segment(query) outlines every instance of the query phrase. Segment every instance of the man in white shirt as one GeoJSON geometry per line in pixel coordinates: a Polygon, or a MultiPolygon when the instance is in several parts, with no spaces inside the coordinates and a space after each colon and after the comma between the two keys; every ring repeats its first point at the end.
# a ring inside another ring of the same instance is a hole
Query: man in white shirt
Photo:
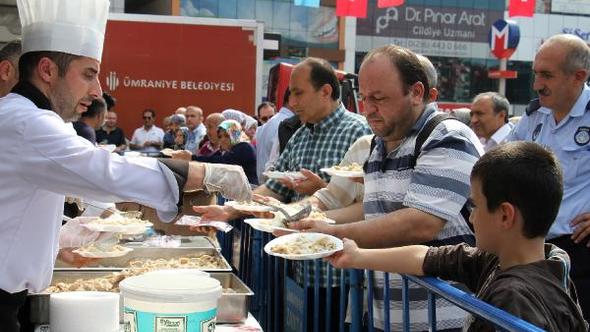
{"type": "Polygon", "coordinates": [[[503,143],[514,126],[508,121],[510,105],[506,97],[496,92],[484,92],[476,96],[473,100],[471,110],[471,127],[479,138],[486,152],[499,144],[503,143]]]}
{"type": "Polygon", "coordinates": [[[194,155],[196,154],[199,148],[200,143],[207,133],[206,128],[203,123],[203,113],[202,109],[196,106],[188,106],[185,113],[186,119],[186,125],[189,130],[185,146],[185,149],[189,151],[194,155]]]}
{"type": "Polygon", "coordinates": [[[256,133],[256,150],[257,172],[259,183],[264,183],[266,180],[263,175],[269,161],[272,163],[278,159],[278,128],[280,123],[284,120],[294,115],[290,108],[289,103],[290,90],[287,89],[283,98],[283,105],[277,114],[268,120],[263,126],[259,127],[256,133]],[[273,149],[276,144],[276,152],[271,159],[273,149]]]}
{"type": "Polygon", "coordinates": [[[275,104],[271,102],[266,101],[257,106],[257,111],[258,119],[261,125],[266,124],[276,113],[276,108],[275,104]]]}
{"type": "Polygon", "coordinates": [[[143,113],[143,117],[144,125],[134,131],[132,138],[129,145],[132,150],[137,150],[146,153],[158,152],[161,148],[163,142],[164,132],[162,129],[154,125],[156,116],[155,110],[147,109],[143,113]]]}
{"type": "Polygon", "coordinates": [[[49,286],[55,261],[59,251],[70,262],[74,261],[71,250],[59,247],[59,236],[65,195],[110,202],[132,201],[154,208],[162,220],[169,222],[178,216],[183,191],[205,187],[212,191],[220,191],[239,200],[250,199],[251,191],[241,167],[233,165],[218,165],[151,158],[125,158],[97,147],[77,135],[69,122],[74,121],[87,110],[92,101],[102,94],[98,77],[109,4],[108,0],[79,0],[86,5],[69,7],[57,16],[53,13],[73,3],[68,0],[51,0],[37,1],[17,0],[19,15],[23,29],[23,53],[20,59],[20,80],[11,93],[0,100],[0,144],[7,149],[0,157],[0,286],[0,332],[19,332],[17,313],[25,301],[28,290],[39,292],[49,286]]]}

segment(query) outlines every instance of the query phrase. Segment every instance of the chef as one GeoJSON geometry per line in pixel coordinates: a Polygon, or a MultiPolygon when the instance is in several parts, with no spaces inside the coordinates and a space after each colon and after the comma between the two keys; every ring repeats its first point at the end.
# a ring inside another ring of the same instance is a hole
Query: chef
{"type": "Polygon", "coordinates": [[[98,78],[109,4],[108,0],[18,0],[17,4],[21,21],[23,52],[20,62],[20,81],[10,94],[0,100],[0,145],[3,149],[0,160],[0,332],[18,332],[17,312],[24,302],[27,291],[39,292],[49,285],[55,260],[58,253],[58,235],[62,218],[64,195],[82,197],[99,201],[133,201],[156,209],[161,220],[170,222],[177,216],[183,190],[208,189],[238,200],[250,199],[251,192],[241,167],[145,158],[125,158],[96,147],[77,135],[68,122],[76,120],[102,92],[98,78]]]}

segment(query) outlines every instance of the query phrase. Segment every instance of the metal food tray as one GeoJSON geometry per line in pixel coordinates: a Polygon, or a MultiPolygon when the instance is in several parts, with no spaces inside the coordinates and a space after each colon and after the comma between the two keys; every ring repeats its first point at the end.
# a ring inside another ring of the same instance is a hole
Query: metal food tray
{"type": "MultiPolygon", "coordinates": [[[[180,238],[180,248],[202,248],[206,249],[215,248],[219,250],[209,237],[205,236],[172,236],[180,238]]],[[[132,242],[127,242],[122,245],[133,248],[140,247],[149,247],[142,242],[130,241],[132,242]]]]}
{"type": "MultiPolygon", "coordinates": [[[[250,297],[255,294],[233,273],[218,273],[210,273],[211,277],[219,280],[223,288],[232,288],[236,293],[223,293],[218,303],[217,323],[239,323],[243,322],[247,319],[250,297]]],[[[49,293],[40,293],[36,294],[29,294],[25,306],[29,308],[30,316],[30,321],[33,325],[40,324],[49,324],[49,293]]],[[[54,271],[51,285],[55,285],[59,282],[72,282],[78,279],[90,279],[107,276],[113,272],[106,271],[54,271]]]]}
{"type": "Polygon", "coordinates": [[[220,281],[222,288],[232,288],[236,293],[223,293],[218,303],[217,322],[220,323],[242,323],[247,319],[249,306],[250,297],[254,295],[254,292],[241,280],[234,273],[210,273],[210,276],[220,281]]]}
{"type": "Polygon", "coordinates": [[[100,259],[81,268],[77,268],[56,259],[55,271],[119,271],[130,266],[130,262],[139,259],[168,259],[184,257],[193,257],[205,254],[218,258],[223,266],[220,268],[204,268],[201,270],[212,272],[228,272],[232,270],[230,265],[217,249],[213,248],[192,248],[188,247],[172,248],[142,247],[132,247],[134,250],[124,256],[118,257],[100,259]]]}

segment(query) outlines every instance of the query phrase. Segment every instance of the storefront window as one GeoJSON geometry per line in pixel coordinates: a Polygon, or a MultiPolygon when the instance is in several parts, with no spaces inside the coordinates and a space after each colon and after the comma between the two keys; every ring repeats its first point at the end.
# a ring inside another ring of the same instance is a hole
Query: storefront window
{"type": "Polygon", "coordinates": [[[301,6],[295,6],[292,0],[180,0],[181,15],[197,17],[211,17],[241,19],[254,19],[265,23],[265,32],[277,33],[282,36],[281,42],[284,47],[323,48],[338,48],[338,20],[336,16],[334,7],[327,7],[313,8],[301,6]]]}

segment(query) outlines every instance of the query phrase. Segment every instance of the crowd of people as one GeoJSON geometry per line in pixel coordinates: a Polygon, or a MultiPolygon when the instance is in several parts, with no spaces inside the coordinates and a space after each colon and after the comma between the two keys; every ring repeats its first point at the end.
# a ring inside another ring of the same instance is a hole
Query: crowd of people
{"type": "MultiPolygon", "coordinates": [[[[117,124],[116,99],[102,92],[98,78],[102,48],[88,47],[102,43],[102,39],[72,26],[72,34],[79,37],[46,43],[35,37],[36,17],[21,17],[23,27],[33,27],[21,43],[11,42],[0,51],[0,140],[7,149],[0,163],[1,205],[5,213],[0,222],[0,331],[19,331],[16,316],[29,290],[40,291],[48,285],[56,254],[74,264],[78,258],[67,249],[58,247],[64,196],[71,195],[102,201],[133,201],[157,209],[159,218],[168,222],[177,219],[184,190],[205,189],[236,200],[258,199],[285,203],[308,202],[336,221],[336,225],[313,217],[290,223],[289,227],[307,232],[321,232],[345,239],[344,249],[320,264],[320,313],[329,301],[339,301],[339,273],[327,274],[327,267],[375,269],[374,294],[383,292],[385,272],[441,276],[488,302],[549,331],[587,331],[590,314],[590,179],[590,47],[574,35],[555,35],[544,42],[533,59],[534,89],[538,94],[518,121],[510,121],[510,102],[496,91],[477,94],[469,110],[456,110],[451,117],[436,109],[438,73],[428,58],[396,45],[384,45],[366,54],[358,74],[362,115],[348,111],[340,100],[340,84],[333,68],[326,60],[309,57],[294,66],[280,110],[268,101],[258,105],[255,118],[234,108],[212,113],[193,105],[178,108],[157,127],[157,110],[144,109],[141,124],[128,140],[117,124]],[[320,169],[354,164],[363,165],[363,179],[332,178],[320,169]],[[264,177],[267,170],[301,172],[303,179],[264,177]],[[119,155],[131,149],[156,158],[128,158],[119,155]],[[113,154],[99,146],[112,145],[113,154]]],[[[425,291],[413,290],[410,295],[411,331],[425,331],[429,329],[425,291]]],[[[442,330],[460,329],[465,323],[466,314],[448,302],[437,301],[437,327],[442,330]]],[[[193,207],[204,219],[229,220],[246,216],[229,206],[212,205],[193,207]]],[[[399,330],[402,325],[401,290],[391,293],[390,329],[399,330]]],[[[91,17],[103,17],[86,24],[104,35],[107,9],[103,12],[80,13],[65,24],[91,17]]],[[[494,330],[487,322],[469,317],[467,323],[471,331],[494,330]]],[[[306,269],[295,263],[295,281],[304,284],[306,269]]],[[[375,310],[374,325],[384,330],[383,311],[375,310]]],[[[388,278],[397,291],[400,276],[392,273],[388,278]]],[[[383,298],[374,297],[372,305],[383,308],[383,298]]],[[[320,317],[337,316],[337,306],[332,306],[333,313],[323,313],[320,317]]]]}

